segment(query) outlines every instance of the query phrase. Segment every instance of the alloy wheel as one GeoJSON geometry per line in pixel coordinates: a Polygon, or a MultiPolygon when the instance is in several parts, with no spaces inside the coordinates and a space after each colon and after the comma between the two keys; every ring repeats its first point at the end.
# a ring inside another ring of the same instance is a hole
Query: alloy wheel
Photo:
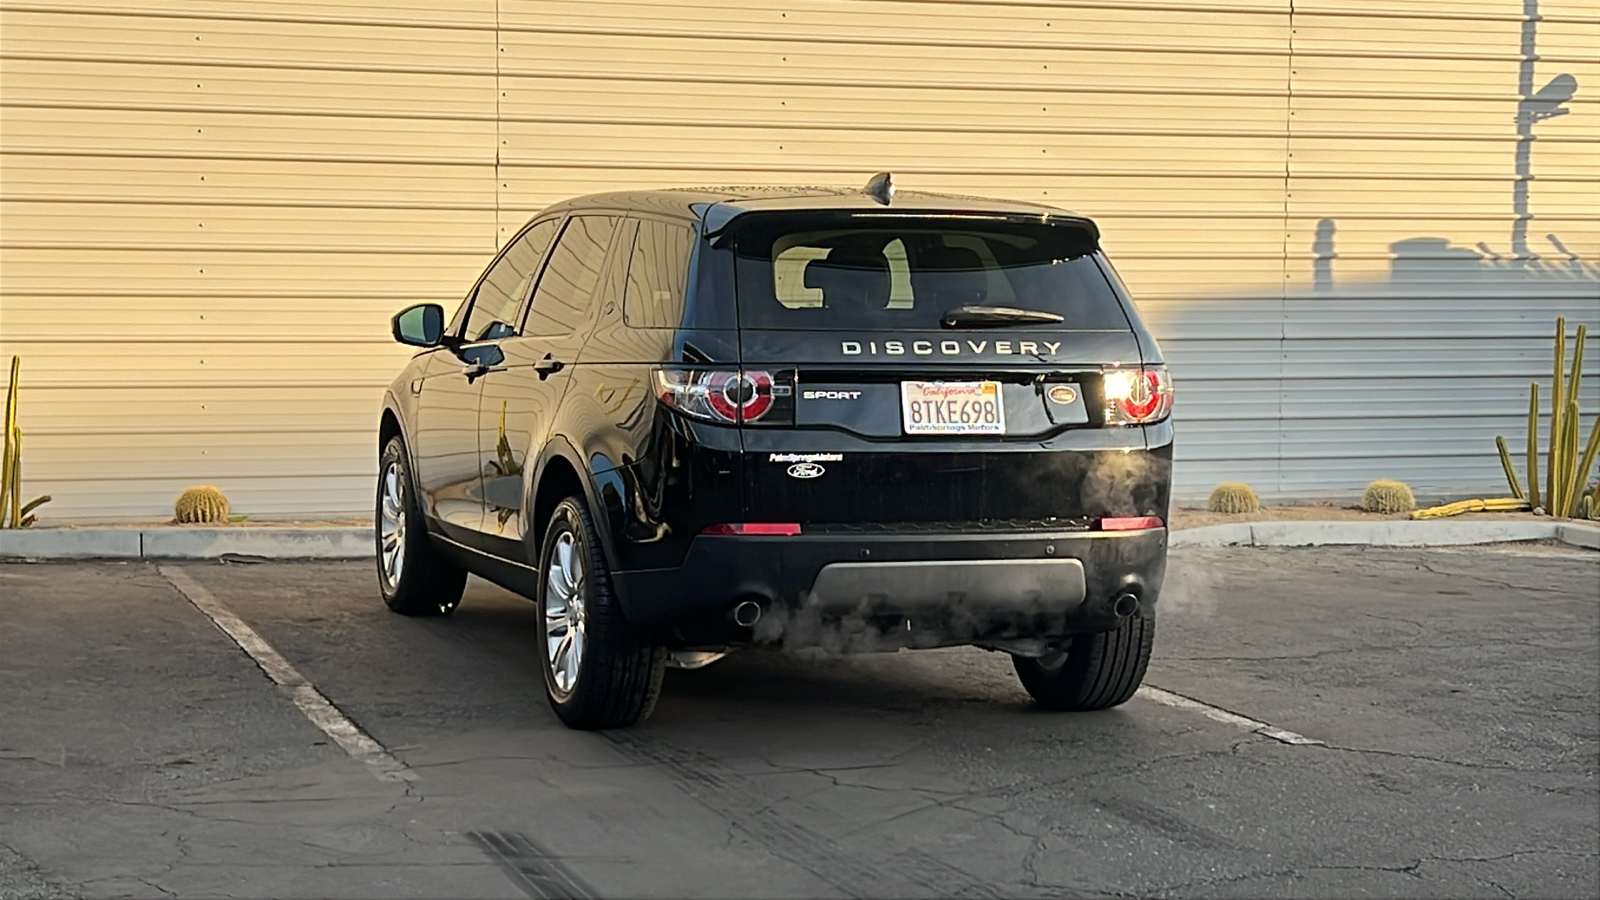
{"type": "Polygon", "coordinates": [[[379,512],[379,540],[380,568],[386,588],[393,590],[398,587],[405,565],[405,551],[406,529],[404,477],[398,462],[392,462],[385,468],[382,478],[382,489],[379,512]]]}
{"type": "Polygon", "coordinates": [[[559,533],[547,564],[548,571],[544,603],[544,617],[548,663],[554,692],[562,698],[570,696],[577,682],[585,648],[584,567],[582,552],[573,533],[569,530],[559,533]]]}

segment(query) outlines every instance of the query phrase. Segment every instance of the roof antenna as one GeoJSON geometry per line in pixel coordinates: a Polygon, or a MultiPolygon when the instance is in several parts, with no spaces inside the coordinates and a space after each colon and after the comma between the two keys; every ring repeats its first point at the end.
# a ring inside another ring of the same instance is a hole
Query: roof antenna
{"type": "Polygon", "coordinates": [[[881,172],[871,178],[863,190],[863,192],[884,205],[888,205],[893,198],[895,189],[890,172],[881,172]]]}

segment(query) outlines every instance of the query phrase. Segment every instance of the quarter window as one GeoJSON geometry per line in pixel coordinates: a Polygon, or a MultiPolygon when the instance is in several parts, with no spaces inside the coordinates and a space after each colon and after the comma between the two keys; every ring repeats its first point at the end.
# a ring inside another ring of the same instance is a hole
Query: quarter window
{"type": "Polygon", "coordinates": [[[541,336],[563,336],[571,334],[585,319],[600,276],[607,248],[618,223],[617,217],[585,215],[571,218],[555,248],[535,291],[524,334],[541,336]]]}
{"type": "Polygon", "coordinates": [[[513,243],[491,267],[480,284],[468,317],[464,338],[468,342],[500,339],[515,333],[516,316],[537,274],[539,263],[550,243],[559,224],[558,220],[548,220],[536,224],[516,238],[513,243]]]}
{"type": "Polygon", "coordinates": [[[688,263],[692,248],[693,232],[686,226],[644,219],[640,224],[629,267],[624,303],[624,320],[628,326],[639,328],[677,328],[683,316],[688,263]]]}

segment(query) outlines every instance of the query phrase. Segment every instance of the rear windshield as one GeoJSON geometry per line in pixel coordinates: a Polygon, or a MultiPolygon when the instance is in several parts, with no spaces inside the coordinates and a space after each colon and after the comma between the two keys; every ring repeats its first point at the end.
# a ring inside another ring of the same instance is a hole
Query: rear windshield
{"type": "Polygon", "coordinates": [[[742,228],[736,237],[738,302],[741,328],[810,330],[939,329],[946,314],[960,307],[1004,307],[1062,315],[1062,323],[1009,325],[1005,327],[1041,330],[1127,330],[1131,327],[1110,284],[1093,257],[1094,250],[1086,233],[1077,227],[1000,220],[920,218],[895,219],[881,216],[867,223],[844,218],[829,222],[789,223],[754,221],[742,228]]]}

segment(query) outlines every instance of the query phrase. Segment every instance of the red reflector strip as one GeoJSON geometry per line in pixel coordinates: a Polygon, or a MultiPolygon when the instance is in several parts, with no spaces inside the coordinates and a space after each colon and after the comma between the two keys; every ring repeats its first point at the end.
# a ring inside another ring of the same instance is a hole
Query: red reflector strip
{"type": "Polygon", "coordinates": [[[792,523],[741,523],[739,524],[722,524],[709,526],[701,533],[711,535],[745,535],[790,536],[801,534],[801,525],[792,523]]]}
{"type": "Polygon", "coordinates": [[[1164,527],[1163,518],[1151,516],[1143,517],[1106,517],[1099,520],[1098,525],[1100,530],[1107,531],[1126,531],[1156,529],[1164,527]]]}

